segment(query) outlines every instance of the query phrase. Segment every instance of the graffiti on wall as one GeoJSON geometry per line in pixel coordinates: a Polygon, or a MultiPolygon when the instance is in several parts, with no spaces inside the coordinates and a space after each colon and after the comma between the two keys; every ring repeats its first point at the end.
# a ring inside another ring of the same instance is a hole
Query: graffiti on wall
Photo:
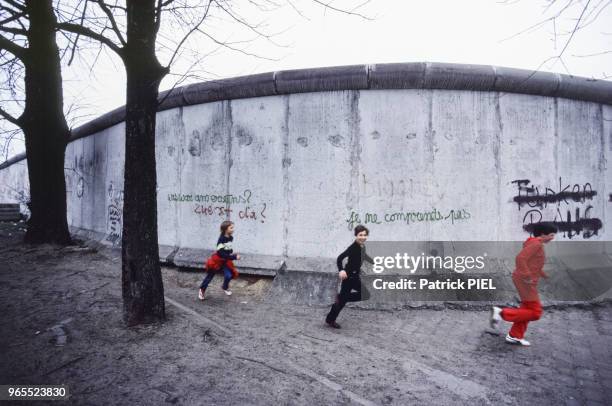
{"type": "Polygon", "coordinates": [[[518,188],[518,194],[512,199],[518,204],[519,209],[526,204],[530,207],[537,207],[541,209],[545,208],[550,204],[559,203],[569,204],[569,201],[583,203],[587,200],[592,200],[597,193],[588,182],[582,185],[578,184],[564,184],[560,176],[559,181],[558,188],[552,189],[548,187],[542,188],[531,184],[530,180],[526,179],[512,181],[511,183],[516,184],[518,188]]]}
{"type": "Polygon", "coordinates": [[[199,216],[218,217],[224,219],[229,218],[241,220],[258,221],[264,224],[268,215],[266,202],[257,202],[252,199],[252,192],[248,188],[237,194],[200,194],[170,193],[167,195],[168,201],[180,203],[191,203],[195,214],[199,216]]]}
{"type": "Polygon", "coordinates": [[[80,176],[77,182],[76,189],[76,193],[78,198],[80,198],[83,196],[84,192],[85,185],[84,178],[81,176],[80,176]]]}
{"type": "Polygon", "coordinates": [[[107,236],[105,240],[114,245],[118,245],[121,241],[122,237],[122,216],[124,193],[122,189],[117,188],[111,180],[107,189],[108,200],[107,211],[107,236]]]}
{"type": "Polygon", "coordinates": [[[372,178],[362,174],[360,178],[359,187],[359,196],[362,198],[379,197],[383,197],[390,200],[397,199],[402,202],[406,196],[413,196],[414,194],[415,185],[413,179],[394,179],[383,177],[376,177],[372,178]]]}
{"type": "Polygon", "coordinates": [[[225,203],[233,204],[244,203],[248,204],[251,203],[252,191],[246,188],[242,193],[236,195],[234,194],[193,194],[171,193],[167,195],[169,201],[186,202],[209,203],[225,203]]]}
{"type": "Polygon", "coordinates": [[[603,225],[600,219],[591,217],[593,198],[598,194],[588,182],[581,185],[577,183],[572,184],[564,182],[559,176],[559,183],[553,187],[542,187],[532,184],[529,179],[512,180],[512,184],[516,185],[517,193],[512,199],[518,206],[518,210],[527,209],[522,218],[523,229],[531,234],[535,225],[541,222],[552,222],[564,236],[570,239],[576,236],[581,236],[586,239],[596,236],[603,225]]]}
{"type": "Polygon", "coordinates": [[[357,224],[377,224],[400,223],[404,223],[408,225],[421,222],[450,222],[450,224],[465,221],[471,218],[471,213],[466,209],[453,209],[442,212],[435,208],[430,211],[415,211],[397,212],[375,213],[366,212],[362,215],[352,210],[346,220],[345,220],[349,229],[353,229],[357,224]]]}
{"type": "MultiPolygon", "coordinates": [[[[85,161],[83,155],[79,156],[74,156],[74,160],[71,159],[70,166],[64,168],[67,191],[67,193],[74,193],[80,200],[84,195],[88,185],[86,179],[92,179],[94,175],[93,170],[94,162],[85,161]],[[76,180],[76,182],[72,183],[72,175],[76,180]]],[[[99,159],[99,157],[95,157],[94,160],[99,159]]]]}
{"type": "Polygon", "coordinates": [[[205,216],[216,216],[225,218],[229,218],[233,215],[239,219],[244,220],[260,220],[261,223],[264,223],[266,218],[266,203],[262,203],[259,207],[244,206],[235,210],[229,206],[218,206],[195,204],[194,213],[205,216]]]}

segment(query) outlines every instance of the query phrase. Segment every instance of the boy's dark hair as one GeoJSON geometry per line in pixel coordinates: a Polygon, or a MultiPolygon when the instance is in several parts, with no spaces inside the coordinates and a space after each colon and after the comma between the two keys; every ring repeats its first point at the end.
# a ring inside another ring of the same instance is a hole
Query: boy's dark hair
{"type": "Polygon", "coordinates": [[[357,236],[360,232],[365,231],[369,236],[369,229],[366,227],[362,225],[357,225],[354,230],[354,235],[357,236]]]}
{"type": "Polygon", "coordinates": [[[542,235],[545,235],[553,233],[557,233],[558,231],[557,227],[550,223],[538,223],[533,226],[533,233],[534,237],[538,237],[542,235]]]}
{"type": "Polygon", "coordinates": [[[227,221],[223,221],[220,226],[220,230],[222,234],[225,234],[226,230],[228,229],[230,225],[234,224],[233,223],[232,221],[226,220],[227,221]]]}

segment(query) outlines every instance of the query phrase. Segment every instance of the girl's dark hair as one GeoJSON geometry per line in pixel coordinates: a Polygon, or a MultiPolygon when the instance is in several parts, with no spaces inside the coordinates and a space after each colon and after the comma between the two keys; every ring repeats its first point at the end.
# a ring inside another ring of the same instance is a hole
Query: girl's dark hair
{"type": "Polygon", "coordinates": [[[369,229],[366,227],[362,225],[357,225],[354,230],[354,235],[357,236],[360,232],[365,231],[369,236],[369,229]]]}
{"type": "Polygon", "coordinates": [[[222,234],[225,234],[226,230],[228,229],[230,225],[234,224],[233,223],[232,221],[226,220],[227,221],[223,221],[220,226],[220,230],[222,234]]]}
{"type": "Polygon", "coordinates": [[[550,223],[538,223],[533,226],[533,233],[534,237],[538,237],[542,235],[545,235],[553,233],[557,233],[558,231],[557,227],[550,223]]]}

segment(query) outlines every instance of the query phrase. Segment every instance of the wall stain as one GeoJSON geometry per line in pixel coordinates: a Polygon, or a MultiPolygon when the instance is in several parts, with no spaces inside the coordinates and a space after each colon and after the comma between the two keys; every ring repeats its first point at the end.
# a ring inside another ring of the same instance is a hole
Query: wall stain
{"type": "Polygon", "coordinates": [[[330,136],[329,135],[328,140],[332,146],[339,148],[344,148],[345,146],[344,137],[343,137],[339,134],[335,134],[335,135],[330,136]]]}
{"type": "Polygon", "coordinates": [[[192,136],[189,141],[189,145],[188,150],[191,156],[197,157],[201,156],[201,136],[199,131],[195,130],[192,132],[192,136]]]}
{"type": "Polygon", "coordinates": [[[211,126],[207,131],[207,137],[210,141],[211,148],[215,151],[224,150],[225,148],[224,136],[223,127],[223,120],[216,121],[216,119],[211,126]]]}
{"type": "Polygon", "coordinates": [[[253,141],[253,137],[247,129],[241,126],[237,126],[236,131],[236,136],[238,140],[238,145],[241,146],[247,146],[251,145],[253,141]]]}

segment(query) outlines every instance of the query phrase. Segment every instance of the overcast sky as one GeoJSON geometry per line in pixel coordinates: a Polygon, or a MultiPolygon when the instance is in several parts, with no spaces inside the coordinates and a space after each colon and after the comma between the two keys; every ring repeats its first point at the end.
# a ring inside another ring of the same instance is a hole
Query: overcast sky
{"type": "MultiPolygon", "coordinates": [[[[552,16],[564,3],[556,2],[554,7],[545,12],[546,0],[501,1],[489,0],[429,0],[425,1],[393,0],[372,0],[358,11],[372,20],[328,10],[309,0],[291,0],[303,15],[299,14],[287,3],[280,9],[266,13],[255,13],[251,10],[241,10],[255,22],[266,20],[265,33],[279,33],[273,37],[274,43],[261,38],[253,40],[254,34],[225,18],[211,19],[209,29],[220,39],[232,41],[250,41],[234,45],[259,58],[216,46],[200,36],[192,40],[180,63],[173,66],[173,71],[180,74],[187,70],[195,57],[210,54],[189,72],[199,75],[186,82],[280,70],[342,65],[403,62],[445,62],[492,65],[551,71],[596,78],[612,77],[612,7],[602,8],[612,2],[607,0],[591,0],[591,7],[601,6],[601,11],[591,24],[576,33],[564,53],[562,64],[557,59],[541,64],[561,52],[581,10],[580,1],[554,23],[548,22],[536,29],[521,33],[525,29],[552,16]]],[[[66,104],[83,106],[69,121],[76,126],[125,103],[125,77],[121,63],[110,53],[103,53],[91,73],[86,66],[92,59],[91,55],[64,69],[66,104]]],[[[362,1],[336,0],[332,4],[346,9],[362,1]]],[[[178,76],[168,76],[161,85],[162,90],[172,87],[178,76]]]]}

